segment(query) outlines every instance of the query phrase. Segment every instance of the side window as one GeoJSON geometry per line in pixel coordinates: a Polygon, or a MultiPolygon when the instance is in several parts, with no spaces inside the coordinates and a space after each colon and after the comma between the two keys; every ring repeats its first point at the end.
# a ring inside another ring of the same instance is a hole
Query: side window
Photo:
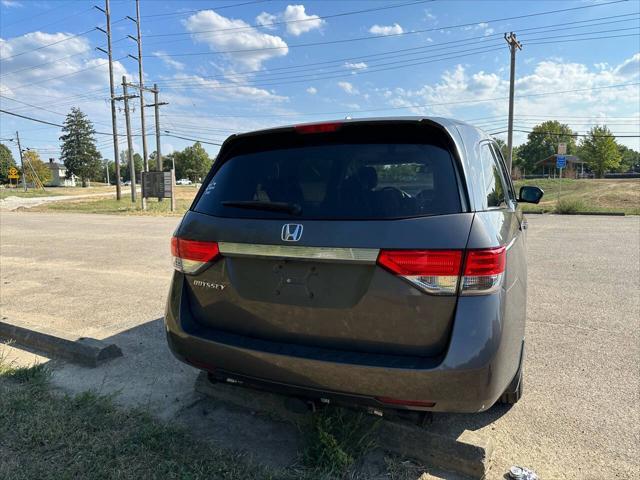
{"type": "Polygon", "coordinates": [[[496,143],[492,144],[494,154],[502,172],[505,182],[509,199],[515,202],[517,198],[515,193],[515,189],[510,175],[507,171],[506,162],[496,143]]]}
{"type": "Polygon", "coordinates": [[[495,158],[490,145],[487,143],[481,145],[481,157],[483,169],[483,175],[484,185],[488,208],[499,208],[506,207],[506,189],[500,168],[495,158]]]}

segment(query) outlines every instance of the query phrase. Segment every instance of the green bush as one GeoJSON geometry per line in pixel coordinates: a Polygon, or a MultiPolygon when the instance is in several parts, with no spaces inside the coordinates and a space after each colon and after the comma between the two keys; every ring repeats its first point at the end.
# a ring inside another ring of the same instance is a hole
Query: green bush
{"type": "Polygon", "coordinates": [[[562,199],[557,202],[554,213],[561,214],[572,214],[580,212],[586,211],[586,205],[582,200],[578,199],[562,199]]]}

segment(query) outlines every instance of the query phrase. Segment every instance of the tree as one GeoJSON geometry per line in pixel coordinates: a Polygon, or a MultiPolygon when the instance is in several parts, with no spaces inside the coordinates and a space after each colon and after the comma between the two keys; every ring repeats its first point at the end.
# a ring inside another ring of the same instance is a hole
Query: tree
{"type": "Polygon", "coordinates": [[[173,157],[175,159],[176,171],[176,179],[187,178],[195,182],[205,177],[211,167],[212,161],[205,150],[198,141],[194,145],[186,148],[180,152],[174,152],[173,157]]]}
{"type": "Polygon", "coordinates": [[[81,179],[83,187],[87,185],[87,180],[94,178],[99,177],[102,166],[101,155],[97,149],[94,136],[95,131],[91,122],[79,109],[74,107],[66,118],[62,129],[63,135],[59,138],[62,142],[61,153],[61,158],[67,170],[67,178],[74,174],[81,179]]]}
{"type": "MultiPolygon", "coordinates": [[[[129,171],[128,150],[125,150],[120,153],[120,159],[121,163],[120,170],[121,177],[124,181],[131,180],[131,176],[129,171]]],[[[134,152],[133,155],[134,168],[136,173],[135,178],[136,176],[137,181],[140,181],[140,173],[143,169],[143,160],[140,154],[134,152]]]]}
{"type": "Polygon", "coordinates": [[[628,172],[632,171],[636,172],[640,172],[640,152],[638,152],[621,144],[619,146],[619,150],[621,157],[619,171],[624,172],[628,172]]]}
{"type": "Polygon", "coordinates": [[[618,168],[622,157],[620,153],[619,146],[607,126],[594,126],[590,131],[588,136],[584,138],[580,146],[580,156],[586,161],[590,168],[599,178],[603,177],[604,173],[610,170],[618,168]]]}
{"type": "Polygon", "coordinates": [[[529,135],[526,143],[520,146],[518,153],[518,165],[527,172],[533,171],[537,162],[557,153],[557,148],[559,143],[567,143],[567,154],[571,155],[576,153],[576,141],[572,131],[569,126],[554,120],[544,122],[534,127],[529,135]]]}
{"type": "Polygon", "coordinates": [[[11,167],[16,167],[16,164],[10,149],[4,144],[0,144],[0,183],[8,182],[8,172],[11,167]]]}
{"type": "Polygon", "coordinates": [[[23,153],[24,166],[24,170],[26,181],[35,185],[46,184],[51,180],[52,176],[51,171],[47,165],[41,160],[38,153],[32,150],[29,150],[23,153]]]}

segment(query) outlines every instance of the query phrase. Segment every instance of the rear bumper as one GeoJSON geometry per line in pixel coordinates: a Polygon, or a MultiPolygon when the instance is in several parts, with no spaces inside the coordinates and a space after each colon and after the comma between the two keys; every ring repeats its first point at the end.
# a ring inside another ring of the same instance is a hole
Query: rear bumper
{"type": "Polygon", "coordinates": [[[321,397],[373,406],[384,407],[375,397],[382,397],[435,403],[433,407],[410,407],[410,409],[445,412],[476,412],[485,410],[492,406],[508,385],[517,370],[522,339],[512,333],[519,331],[503,321],[504,291],[492,295],[460,298],[450,342],[445,355],[439,359],[389,355],[364,354],[264,341],[205,328],[194,322],[183,300],[183,274],[175,273],[166,309],[165,322],[169,346],[177,358],[198,368],[215,372],[219,376],[236,377],[267,388],[271,385],[277,390],[283,390],[311,397],[321,397]]]}

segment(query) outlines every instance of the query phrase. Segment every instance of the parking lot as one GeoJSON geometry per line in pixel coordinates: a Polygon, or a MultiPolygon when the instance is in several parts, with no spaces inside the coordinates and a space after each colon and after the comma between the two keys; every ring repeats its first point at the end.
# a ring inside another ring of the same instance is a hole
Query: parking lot
{"type": "MultiPolygon", "coordinates": [[[[430,428],[435,431],[476,430],[492,437],[496,445],[490,478],[501,478],[511,464],[531,467],[543,478],[627,478],[637,473],[640,454],[639,358],[640,350],[640,217],[529,215],[529,291],[524,399],[510,410],[499,407],[478,415],[436,415],[430,428]]],[[[185,417],[198,398],[192,387],[198,372],[174,360],[166,347],[161,321],[170,274],[169,238],[179,219],[96,215],[4,212],[0,218],[1,284],[0,305],[3,319],[20,321],[116,342],[125,354],[96,370],[65,364],[57,365],[53,380],[62,389],[73,392],[94,389],[102,393],[116,393],[124,406],[146,406],[162,418],[185,417]]],[[[260,460],[286,462],[295,452],[295,434],[271,428],[265,419],[255,419],[257,427],[241,433],[222,422],[243,420],[224,411],[207,419],[220,431],[218,440],[236,448],[255,449],[260,460]],[[264,434],[273,439],[271,448],[264,450],[264,434]]],[[[33,354],[11,350],[10,354],[27,363],[33,354]]]]}

